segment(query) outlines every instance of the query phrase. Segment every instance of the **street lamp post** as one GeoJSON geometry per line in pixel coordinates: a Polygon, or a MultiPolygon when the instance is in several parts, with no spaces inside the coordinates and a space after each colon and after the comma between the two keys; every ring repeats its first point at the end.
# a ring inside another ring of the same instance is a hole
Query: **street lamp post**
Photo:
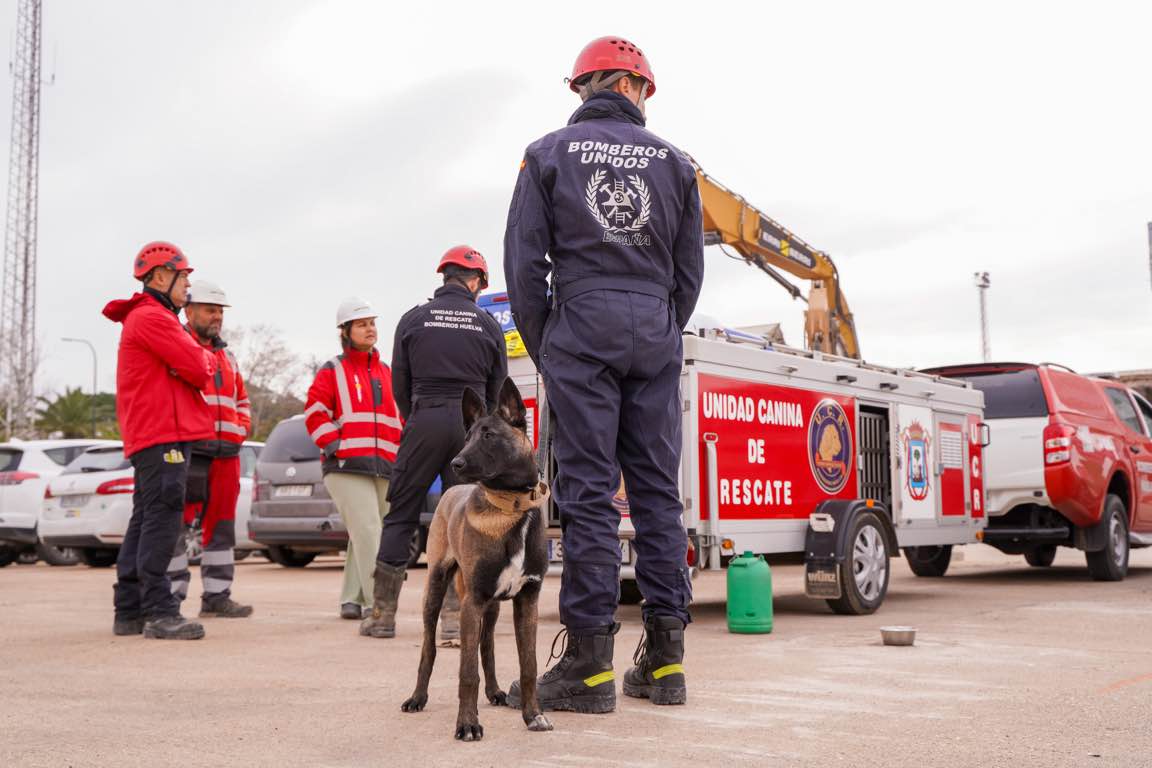
{"type": "Polygon", "coordinates": [[[98,382],[97,369],[97,354],[94,345],[89,341],[85,339],[63,337],[61,341],[86,344],[92,353],[93,367],[92,397],[91,404],[91,430],[93,439],[97,437],[96,422],[97,424],[96,411],[96,403],[98,382]]]}
{"type": "Polygon", "coordinates": [[[975,272],[974,277],[975,286],[978,290],[980,317],[982,362],[990,362],[989,324],[987,306],[987,292],[991,284],[989,272],[975,272]]]}

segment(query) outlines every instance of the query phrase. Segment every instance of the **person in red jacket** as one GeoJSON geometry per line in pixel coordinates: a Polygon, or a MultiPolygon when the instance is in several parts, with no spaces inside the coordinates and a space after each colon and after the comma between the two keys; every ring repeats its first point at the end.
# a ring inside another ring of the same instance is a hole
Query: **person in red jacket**
{"type": "Polygon", "coordinates": [[[167,573],[172,550],[181,532],[189,443],[214,437],[212,414],[200,393],[215,373],[215,357],[194,341],[181,325],[176,314],[186,302],[190,264],[179,248],[164,241],[146,244],[135,258],[133,272],[144,288],[129,299],[108,302],[102,314],[123,325],[118,352],[116,405],[124,452],[136,471],[133,510],[117,562],[117,580],[114,591],[114,633],[162,639],[199,639],[205,635],[201,624],[182,618],[167,573]]]}
{"type": "Polygon", "coordinates": [[[191,579],[186,537],[200,535],[203,547],[200,557],[200,568],[203,584],[200,617],[243,618],[252,615],[253,606],[240,604],[231,599],[231,588],[234,578],[235,517],[241,477],[240,450],[251,426],[251,413],[247,392],[236,360],[220,336],[225,308],[230,306],[222,289],[214,283],[199,280],[191,284],[185,313],[187,330],[198,343],[214,355],[217,370],[201,393],[213,414],[215,434],[211,439],[193,443],[183,520],[189,528],[178,542],[168,571],[173,591],[181,601],[186,600],[191,579]]]}
{"type": "Polygon", "coordinates": [[[341,597],[341,617],[360,620],[373,595],[375,563],[383,520],[389,510],[388,497],[389,481],[401,434],[401,419],[393,397],[391,371],[381,360],[376,346],[375,310],[364,299],[350,298],[341,303],[336,316],[344,352],[322,365],[308,392],[305,415],[308,432],[323,455],[324,484],[340,512],[349,536],[341,597]]]}

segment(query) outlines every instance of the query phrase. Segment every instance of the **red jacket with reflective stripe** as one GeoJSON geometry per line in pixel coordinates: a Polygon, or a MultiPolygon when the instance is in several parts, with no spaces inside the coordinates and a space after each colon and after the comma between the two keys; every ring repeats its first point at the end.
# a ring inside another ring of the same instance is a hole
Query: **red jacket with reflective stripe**
{"type": "Polygon", "coordinates": [[[398,449],[402,424],[392,393],[391,370],[380,361],[379,353],[374,349],[368,354],[349,348],[345,352],[322,366],[308,392],[305,414],[307,427],[312,439],[324,454],[323,472],[349,472],[388,477],[398,449]]]}
{"type": "Polygon", "coordinates": [[[227,345],[223,340],[217,339],[207,343],[200,342],[189,328],[189,335],[214,356],[216,363],[215,374],[201,392],[214,417],[215,439],[197,442],[192,448],[195,453],[217,457],[229,457],[238,455],[240,447],[250,432],[251,422],[251,410],[247,392],[234,355],[226,349],[227,345]]]}
{"type": "Polygon", "coordinates": [[[125,455],[130,456],[146,448],[166,443],[191,442],[212,438],[214,434],[212,416],[198,390],[207,385],[215,371],[215,361],[210,353],[194,341],[182,327],[174,312],[148,293],[136,293],[130,299],[111,301],[103,310],[104,316],[123,325],[118,352],[116,405],[125,455]]]}

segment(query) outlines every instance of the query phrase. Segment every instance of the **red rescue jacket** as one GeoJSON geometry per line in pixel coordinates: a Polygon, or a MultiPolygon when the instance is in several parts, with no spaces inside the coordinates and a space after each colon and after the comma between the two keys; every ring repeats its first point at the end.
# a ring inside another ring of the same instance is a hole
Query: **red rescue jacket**
{"type": "Polygon", "coordinates": [[[402,425],[392,393],[391,370],[380,361],[379,353],[374,349],[368,354],[349,348],[344,353],[330,360],[321,367],[308,393],[305,413],[307,430],[324,455],[323,472],[348,472],[388,477],[398,449],[402,425]]]}
{"type": "Polygon", "coordinates": [[[192,338],[215,357],[216,371],[201,392],[212,413],[214,420],[215,438],[198,442],[191,447],[194,453],[215,457],[231,457],[239,454],[240,447],[249,434],[251,426],[251,408],[245,385],[235,356],[226,349],[227,343],[218,338],[208,343],[200,342],[191,329],[185,326],[192,338]]]}
{"type": "Polygon", "coordinates": [[[149,293],[136,293],[130,299],[108,302],[102,313],[111,320],[123,324],[118,353],[116,406],[125,455],[130,456],[143,449],[165,443],[198,441],[211,438],[214,434],[212,416],[199,390],[207,385],[215,371],[214,356],[196,343],[182,327],[174,312],[149,293]]]}

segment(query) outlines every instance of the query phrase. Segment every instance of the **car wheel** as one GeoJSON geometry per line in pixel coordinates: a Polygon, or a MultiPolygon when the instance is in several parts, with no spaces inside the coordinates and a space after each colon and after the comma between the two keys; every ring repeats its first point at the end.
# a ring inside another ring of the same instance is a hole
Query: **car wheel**
{"type": "Polygon", "coordinates": [[[1047,545],[1037,547],[1024,553],[1025,560],[1030,566],[1040,568],[1046,568],[1052,565],[1055,558],[1057,549],[1055,545],[1047,545]]]}
{"type": "Polygon", "coordinates": [[[0,567],[6,567],[17,560],[21,551],[19,547],[4,544],[0,544],[0,567]]]}
{"type": "Polygon", "coordinates": [[[643,597],[636,579],[623,579],[620,581],[619,604],[624,605],[636,605],[642,603],[643,597]]]}
{"type": "Polygon", "coordinates": [[[245,559],[250,556],[253,552],[253,550],[245,549],[234,549],[234,561],[238,562],[245,559]]]}
{"type": "Polygon", "coordinates": [[[835,613],[847,615],[867,615],[875,612],[883,602],[888,586],[890,574],[889,558],[885,532],[879,519],[874,512],[865,512],[856,517],[849,535],[850,548],[840,566],[841,597],[825,601],[835,613]]]}
{"type": "Polygon", "coordinates": [[[23,565],[34,565],[38,562],[39,557],[34,547],[29,547],[20,552],[17,559],[18,564],[23,565]]]}
{"type": "Polygon", "coordinates": [[[1129,557],[1129,539],[1127,517],[1127,511],[1121,499],[1117,495],[1109,494],[1106,499],[1101,524],[1107,527],[1107,543],[1104,549],[1096,552],[1085,552],[1088,572],[1094,580],[1105,581],[1122,581],[1127,573],[1129,557]]]}
{"type": "Polygon", "coordinates": [[[903,552],[910,568],[914,574],[920,577],[943,577],[949,568],[952,552],[952,545],[944,545],[942,546],[924,546],[904,548],[903,552]]]}
{"type": "Polygon", "coordinates": [[[269,559],[273,562],[282,566],[292,568],[303,568],[312,562],[316,557],[318,553],[306,552],[297,552],[290,548],[285,546],[269,546],[267,551],[269,559]]]}
{"type": "Polygon", "coordinates": [[[79,551],[79,557],[81,562],[90,567],[97,568],[105,568],[113,566],[117,563],[118,549],[96,548],[84,548],[79,551]]]}
{"type": "Polygon", "coordinates": [[[77,565],[80,561],[80,554],[78,550],[72,547],[58,547],[41,543],[36,545],[39,558],[51,566],[72,566],[77,565]]]}
{"type": "Polygon", "coordinates": [[[203,552],[203,539],[202,528],[200,524],[196,523],[188,527],[185,533],[185,549],[189,565],[200,565],[203,552]]]}

